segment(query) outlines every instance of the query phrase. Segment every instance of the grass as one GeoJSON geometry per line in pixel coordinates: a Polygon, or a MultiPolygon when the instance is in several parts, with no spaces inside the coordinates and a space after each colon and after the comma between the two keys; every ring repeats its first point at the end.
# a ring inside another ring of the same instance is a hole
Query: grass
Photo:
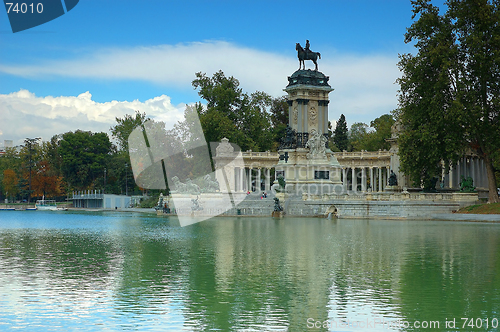
{"type": "Polygon", "coordinates": [[[472,205],[467,207],[461,208],[461,209],[457,211],[457,213],[478,214],[500,214],[500,203],[493,203],[491,204],[484,204],[472,205]]]}

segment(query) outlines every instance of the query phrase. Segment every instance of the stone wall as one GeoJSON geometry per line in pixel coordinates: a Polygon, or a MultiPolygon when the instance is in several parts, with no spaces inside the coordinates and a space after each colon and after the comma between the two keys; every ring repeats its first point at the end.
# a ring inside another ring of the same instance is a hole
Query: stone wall
{"type": "MultiPolygon", "coordinates": [[[[290,196],[282,194],[277,194],[286,216],[317,217],[326,217],[330,213],[334,216],[345,218],[376,218],[417,219],[433,219],[436,214],[450,213],[462,207],[478,202],[477,194],[471,193],[411,193],[406,194],[398,193],[382,193],[367,195],[337,195],[309,196],[305,194],[301,196],[290,196]]],[[[217,210],[217,204],[203,204],[205,208],[200,214],[224,215],[265,216],[271,216],[274,209],[274,202],[272,197],[261,199],[259,195],[252,194],[245,197],[235,197],[236,201],[243,200],[235,207],[217,210]]]]}

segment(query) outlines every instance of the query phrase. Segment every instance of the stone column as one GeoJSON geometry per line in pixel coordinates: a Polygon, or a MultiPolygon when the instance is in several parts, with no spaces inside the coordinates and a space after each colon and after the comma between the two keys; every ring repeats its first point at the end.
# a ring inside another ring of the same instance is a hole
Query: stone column
{"type": "Polygon", "coordinates": [[[243,167],[240,167],[238,173],[238,180],[237,184],[238,188],[237,187],[236,191],[242,191],[243,189],[243,175],[244,171],[243,167]]]}
{"type": "Polygon", "coordinates": [[[256,182],[257,192],[261,192],[262,188],[261,190],[261,169],[259,166],[258,171],[257,180],[256,182]]]}
{"type": "Polygon", "coordinates": [[[453,189],[453,184],[454,186],[453,180],[455,171],[454,170],[454,165],[452,164],[450,164],[449,179],[449,185],[450,189],[453,189]]]}
{"type": "Polygon", "coordinates": [[[476,186],[477,186],[477,178],[475,172],[475,157],[471,157],[470,160],[470,176],[472,177],[473,181],[473,185],[476,186]]]}
{"type": "Polygon", "coordinates": [[[243,187],[245,182],[245,169],[246,168],[242,167],[240,169],[240,191],[243,191],[243,187]]]}
{"type": "Polygon", "coordinates": [[[351,190],[355,192],[357,189],[357,181],[355,167],[350,168],[352,169],[352,183],[351,190]]]}
{"type": "Polygon", "coordinates": [[[347,168],[343,167],[345,168],[342,168],[342,177],[344,193],[347,193],[348,188],[347,173],[347,168]]]}
{"type": "Polygon", "coordinates": [[[364,192],[368,191],[367,190],[367,184],[366,171],[366,167],[362,167],[361,172],[361,190],[364,192]]]}
{"type": "Polygon", "coordinates": [[[373,171],[373,167],[369,167],[370,173],[370,183],[371,191],[375,191],[374,188],[374,181],[373,177],[374,175],[373,171]]]}
{"type": "Polygon", "coordinates": [[[240,171],[240,167],[236,167],[238,168],[235,168],[235,177],[234,190],[235,192],[240,190],[240,178],[241,174],[240,171]]]}
{"type": "Polygon", "coordinates": [[[383,189],[384,191],[386,187],[388,183],[387,184],[388,180],[389,168],[387,165],[385,168],[384,166],[384,170],[383,174],[384,172],[383,181],[383,189]]]}
{"type": "Polygon", "coordinates": [[[234,170],[234,188],[231,188],[233,192],[234,191],[238,191],[239,179],[239,175],[240,175],[239,171],[239,167],[235,167],[234,170]]]}
{"type": "Polygon", "coordinates": [[[379,190],[377,191],[382,192],[382,167],[378,167],[378,174],[379,190]]]}
{"type": "Polygon", "coordinates": [[[475,170],[476,168],[476,175],[477,181],[479,186],[482,187],[481,175],[480,163],[480,159],[478,156],[476,159],[475,170]]]}
{"type": "Polygon", "coordinates": [[[249,167],[248,172],[249,170],[248,183],[248,191],[252,192],[252,167],[249,167]]]}
{"type": "Polygon", "coordinates": [[[270,170],[269,168],[265,168],[265,191],[267,194],[270,190],[270,170]]]}
{"type": "Polygon", "coordinates": [[[248,189],[248,171],[247,167],[244,167],[243,185],[243,190],[245,193],[248,189]]]}

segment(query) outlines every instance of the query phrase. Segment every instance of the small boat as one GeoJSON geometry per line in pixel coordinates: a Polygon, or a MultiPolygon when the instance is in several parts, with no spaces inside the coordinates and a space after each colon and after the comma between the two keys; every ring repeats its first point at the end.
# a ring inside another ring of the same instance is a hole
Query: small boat
{"type": "Polygon", "coordinates": [[[55,200],[47,200],[43,199],[41,200],[37,200],[35,207],[38,210],[59,211],[64,211],[68,209],[66,208],[57,207],[56,202],[55,200]]]}

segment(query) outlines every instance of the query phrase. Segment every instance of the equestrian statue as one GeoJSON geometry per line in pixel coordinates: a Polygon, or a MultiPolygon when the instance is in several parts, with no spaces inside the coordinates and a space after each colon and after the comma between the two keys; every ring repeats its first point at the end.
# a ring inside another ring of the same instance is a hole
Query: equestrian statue
{"type": "Polygon", "coordinates": [[[318,68],[317,59],[321,59],[321,56],[319,52],[312,52],[309,48],[310,45],[309,40],[306,40],[306,47],[304,48],[299,44],[301,43],[296,43],[296,49],[298,53],[299,65],[299,70],[304,69],[305,71],[305,60],[312,60],[315,65],[315,71],[318,71],[318,68]]]}

